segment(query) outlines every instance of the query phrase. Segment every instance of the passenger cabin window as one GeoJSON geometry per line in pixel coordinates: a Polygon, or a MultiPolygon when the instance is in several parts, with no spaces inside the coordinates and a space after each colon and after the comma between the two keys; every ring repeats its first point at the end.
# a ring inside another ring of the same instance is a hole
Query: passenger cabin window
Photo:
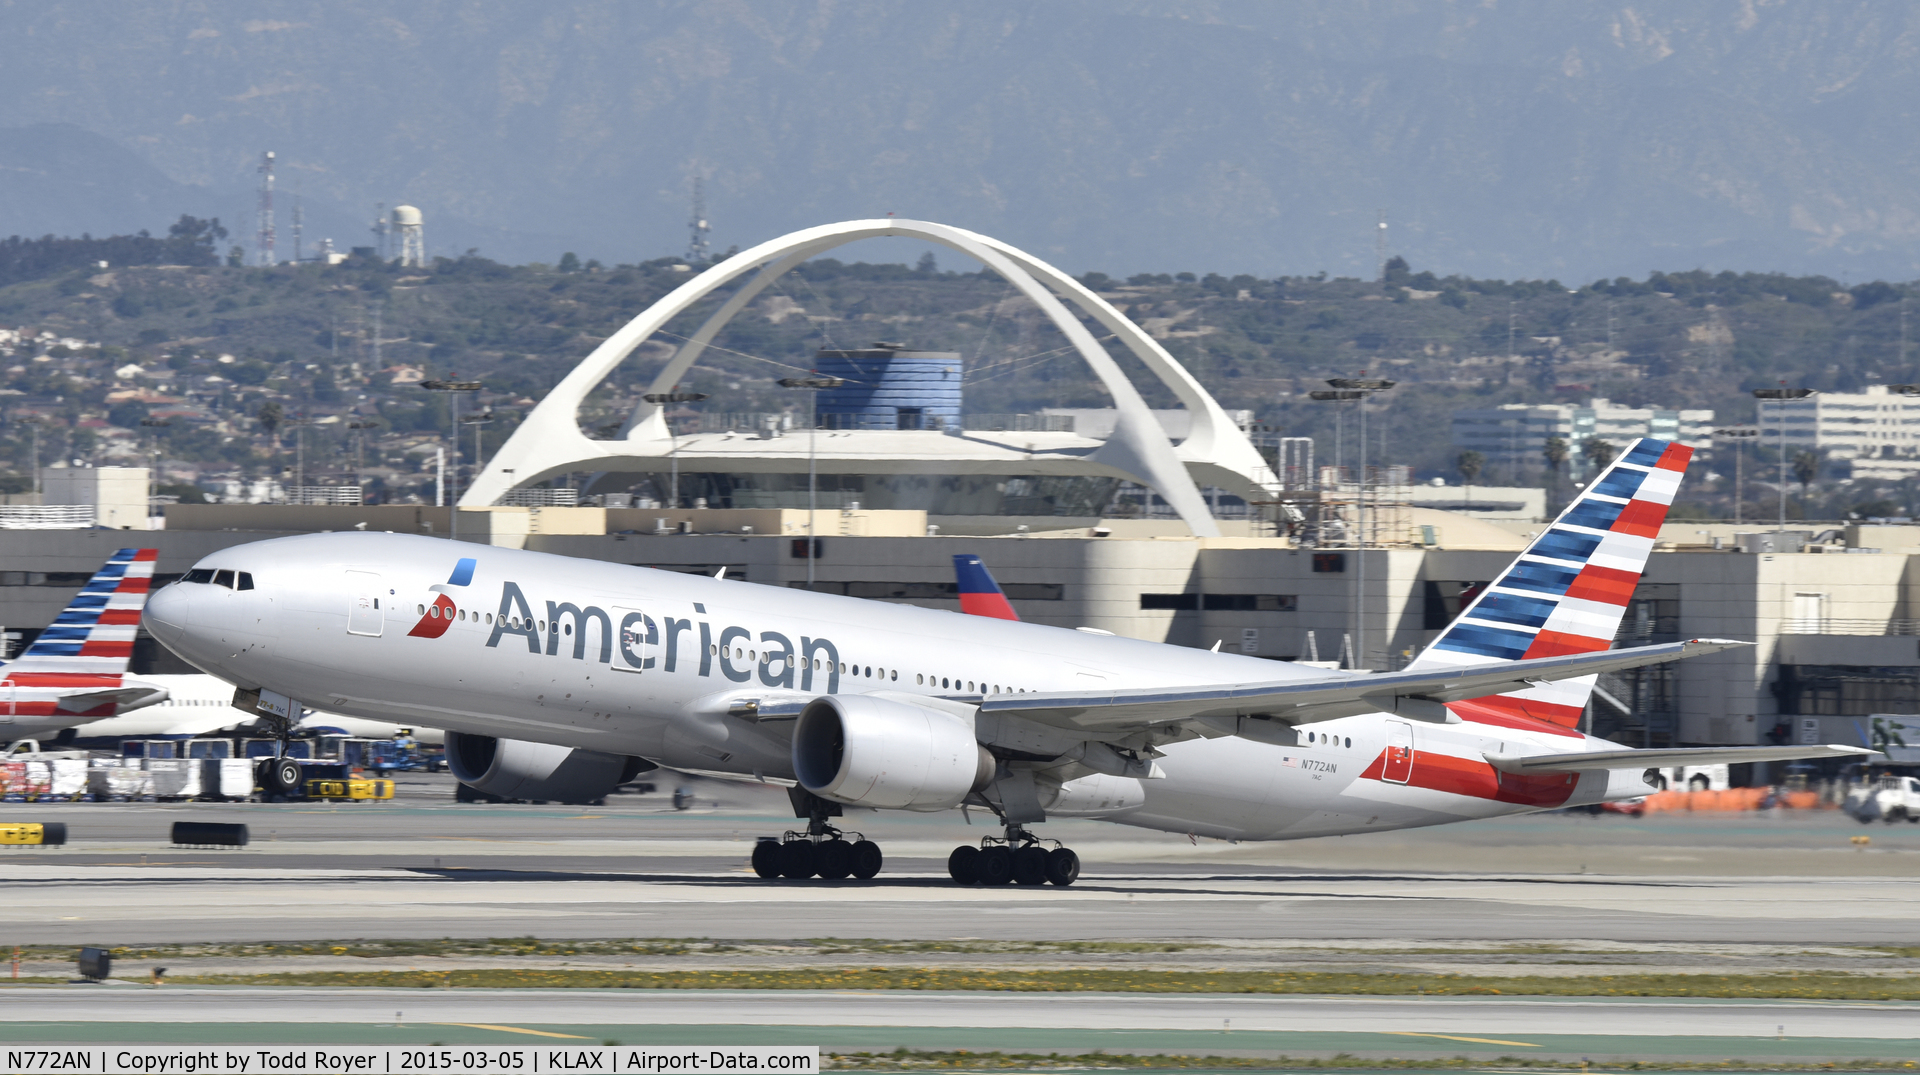
{"type": "Polygon", "coordinates": [[[237,573],[235,588],[239,590],[250,590],[254,589],[254,581],[251,573],[242,571],[237,573]]]}
{"type": "Polygon", "coordinates": [[[232,589],[234,584],[233,571],[223,569],[215,572],[212,584],[232,589]]]}
{"type": "Polygon", "coordinates": [[[213,582],[214,574],[213,569],[199,568],[193,568],[183,574],[180,581],[188,583],[194,583],[209,584],[213,582]]]}

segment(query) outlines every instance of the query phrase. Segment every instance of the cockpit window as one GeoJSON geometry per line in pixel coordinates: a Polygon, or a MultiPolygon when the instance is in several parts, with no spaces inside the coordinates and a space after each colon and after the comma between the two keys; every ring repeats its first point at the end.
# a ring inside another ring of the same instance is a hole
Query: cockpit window
{"type": "Polygon", "coordinates": [[[213,582],[214,574],[213,569],[201,568],[193,568],[183,574],[180,581],[187,583],[197,583],[208,584],[213,582]]]}
{"type": "Polygon", "coordinates": [[[249,590],[254,589],[254,582],[251,573],[242,571],[237,573],[235,588],[239,590],[249,590]]]}
{"type": "Polygon", "coordinates": [[[216,571],[212,580],[214,585],[220,586],[232,589],[234,584],[233,571],[225,569],[221,569],[216,571]]]}

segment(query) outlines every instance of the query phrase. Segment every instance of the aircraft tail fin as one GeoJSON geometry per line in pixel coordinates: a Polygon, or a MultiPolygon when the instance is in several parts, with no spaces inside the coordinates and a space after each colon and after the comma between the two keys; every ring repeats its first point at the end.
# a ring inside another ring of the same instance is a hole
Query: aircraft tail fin
{"type": "Polygon", "coordinates": [[[1020,620],[1003,591],[979,557],[971,554],[955,554],[953,559],[961,611],[966,614],[1011,620],[1020,620]]]}
{"type": "MultiPolygon", "coordinates": [[[[1410,665],[1409,669],[1480,665],[1500,661],[1603,651],[1610,647],[1693,451],[1691,447],[1642,437],[1625,449],[1410,665]]],[[[1593,689],[1593,677],[1583,677],[1454,705],[1531,717],[1575,728],[1593,689]]]]}
{"type": "Polygon", "coordinates": [[[31,672],[78,673],[97,675],[126,673],[142,612],[150,590],[157,549],[128,549],[117,550],[80,590],[60,614],[17,659],[6,666],[8,673],[31,672]]]}

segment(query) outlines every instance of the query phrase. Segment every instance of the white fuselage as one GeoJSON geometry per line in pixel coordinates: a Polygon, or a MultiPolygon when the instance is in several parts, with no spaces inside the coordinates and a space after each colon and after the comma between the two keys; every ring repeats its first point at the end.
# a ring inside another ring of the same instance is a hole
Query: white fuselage
{"type": "MultiPolygon", "coordinates": [[[[161,674],[141,676],[139,680],[167,691],[166,701],[115,716],[76,725],[76,737],[82,741],[135,738],[186,738],[229,732],[260,717],[233,707],[234,685],[215,676],[204,674],[161,674]]],[[[393,738],[405,727],[391,722],[315,711],[306,714],[296,723],[295,732],[332,732],[367,738],[393,738]]],[[[418,742],[438,744],[442,738],[437,729],[412,729],[418,742]]]]}
{"type": "MultiPolygon", "coordinates": [[[[234,683],[271,690],[332,713],[643,757],[667,766],[791,779],[790,723],[757,723],[739,703],[870,692],[952,708],[1005,693],[1256,683],[1326,677],[1322,669],[1031,624],[408,535],[330,534],[276,539],[217,552],[204,565],[251,571],[259,584],[251,592],[179,583],[153,594],[145,612],[148,630],[189,662],[234,683]],[[464,581],[454,564],[472,559],[464,581]]],[[[1231,736],[1165,743],[1155,779],[1100,777],[1060,792],[1048,812],[1224,838],[1272,839],[1384,830],[1593,802],[1644,793],[1636,778],[1602,772],[1502,778],[1485,755],[1553,753],[1612,747],[1567,728],[1425,723],[1372,713],[1301,726],[1290,745],[1231,736]],[[1388,745],[1410,743],[1413,762],[1402,770],[1385,763],[1388,745]]],[[[988,746],[1033,755],[1056,750],[1058,733],[1021,719],[982,713],[973,719],[977,739],[988,746]]]]}

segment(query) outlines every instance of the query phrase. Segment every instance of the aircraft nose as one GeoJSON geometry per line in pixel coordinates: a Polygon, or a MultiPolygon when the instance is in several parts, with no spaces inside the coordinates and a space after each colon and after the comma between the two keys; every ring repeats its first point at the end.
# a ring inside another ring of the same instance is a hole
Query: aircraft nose
{"type": "Polygon", "coordinates": [[[184,636],[187,624],[187,606],[190,600],[179,584],[169,585],[150,595],[143,611],[142,621],[148,632],[165,644],[176,643],[184,636]]]}

